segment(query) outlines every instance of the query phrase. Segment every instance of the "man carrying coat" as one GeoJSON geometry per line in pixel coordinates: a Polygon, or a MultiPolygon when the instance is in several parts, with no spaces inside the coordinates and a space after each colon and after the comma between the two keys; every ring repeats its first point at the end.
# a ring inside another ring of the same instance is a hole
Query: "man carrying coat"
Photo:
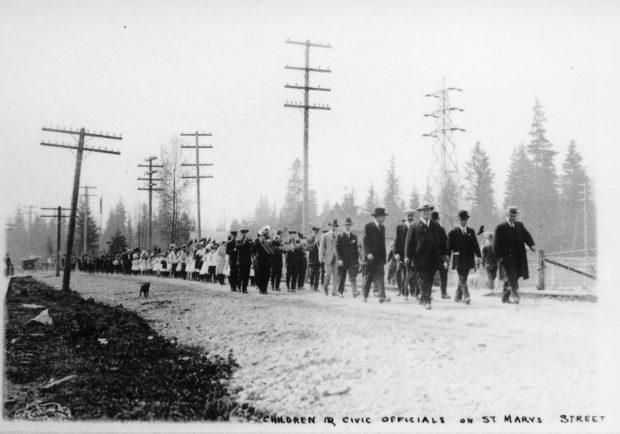
{"type": "Polygon", "coordinates": [[[470,217],[465,209],[458,212],[459,225],[448,233],[448,252],[452,255],[453,261],[452,268],[456,270],[458,275],[458,284],[454,300],[457,302],[463,301],[466,305],[470,303],[470,296],[467,284],[467,278],[470,270],[475,267],[475,260],[474,255],[480,258],[481,253],[475,232],[472,228],[467,227],[467,223],[470,217]]]}
{"type": "Polygon", "coordinates": [[[357,297],[359,293],[356,286],[356,277],[358,273],[359,265],[359,248],[357,236],[351,232],[351,227],[353,223],[350,217],[347,217],[344,224],[345,230],[338,235],[336,245],[337,259],[339,274],[338,292],[341,298],[344,297],[344,287],[347,274],[352,288],[352,293],[353,297],[357,297]]]}
{"type": "Polygon", "coordinates": [[[494,250],[496,258],[500,264],[500,278],[504,278],[504,284],[502,298],[502,303],[519,303],[518,284],[518,278],[529,279],[529,274],[525,244],[529,247],[532,252],[536,251],[534,240],[530,234],[521,222],[516,221],[518,213],[517,207],[511,206],[507,208],[506,217],[506,221],[498,225],[495,231],[494,250]]]}
{"type": "Polygon", "coordinates": [[[442,248],[439,228],[437,223],[430,218],[434,207],[428,205],[424,205],[417,210],[422,213],[420,220],[411,226],[408,232],[405,244],[405,263],[413,267],[413,275],[419,282],[421,289],[420,304],[427,310],[431,310],[431,293],[434,276],[439,267],[445,266],[445,260],[442,256],[442,248]]]}
{"type": "Polygon", "coordinates": [[[363,289],[364,302],[366,302],[368,297],[371,284],[374,282],[375,289],[379,289],[379,303],[389,302],[390,298],[385,295],[384,275],[385,271],[384,268],[386,261],[385,228],[383,223],[387,215],[384,208],[376,208],[374,213],[372,214],[374,221],[365,225],[363,237],[363,251],[366,259],[365,272],[365,277],[363,289]]]}

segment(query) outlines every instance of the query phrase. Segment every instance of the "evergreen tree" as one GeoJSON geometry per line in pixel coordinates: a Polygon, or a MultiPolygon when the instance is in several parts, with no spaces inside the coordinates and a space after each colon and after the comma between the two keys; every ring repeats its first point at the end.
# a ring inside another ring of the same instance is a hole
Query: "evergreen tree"
{"type": "Polygon", "coordinates": [[[416,210],[420,207],[420,196],[416,187],[414,186],[411,192],[409,199],[409,208],[416,210]]]}
{"type": "Polygon", "coordinates": [[[447,228],[449,228],[455,225],[457,221],[457,216],[459,209],[458,196],[457,191],[458,187],[453,177],[451,176],[447,176],[445,185],[440,193],[439,203],[440,204],[437,210],[441,216],[442,225],[447,228]]]}
{"type": "Polygon", "coordinates": [[[7,240],[6,251],[10,256],[16,265],[17,266],[19,260],[26,257],[30,254],[29,249],[29,241],[28,237],[29,235],[26,228],[26,223],[24,218],[22,209],[18,207],[13,220],[10,224],[12,225],[7,232],[7,240]]]}
{"type": "Polygon", "coordinates": [[[370,188],[369,188],[366,200],[364,205],[364,209],[365,213],[369,214],[373,213],[375,208],[378,207],[378,201],[379,201],[373,185],[371,184],[370,188]]]}
{"type": "Polygon", "coordinates": [[[589,248],[594,248],[596,240],[595,235],[594,197],[592,193],[591,183],[583,165],[583,160],[577,149],[576,143],[573,139],[569,145],[562,167],[562,173],[559,179],[560,195],[560,219],[563,237],[562,249],[575,250],[582,249],[586,243],[589,248]],[[587,243],[584,239],[584,215],[583,211],[584,189],[587,200],[586,207],[586,215],[588,226],[587,243]]]}
{"type": "Polygon", "coordinates": [[[74,251],[78,255],[82,255],[86,254],[91,255],[95,255],[98,253],[99,241],[99,232],[93,216],[91,210],[90,204],[87,200],[83,200],[80,205],[77,214],[76,231],[74,240],[74,251]],[[86,252],[84,249],[84,228],[86,224],[86,238],[87,236],[86,252]]]}
{"type": "Polygon", "coordinates": [[[137,242],[134,242],[134,232],[133,225],[131,217],[131,216],[128,212],[127,219],[127,236],[126,236],[129,249],[133,249],[137,246],[137,242]]]}
{"type": "Polygon", "coordinates": [[[540,103],[536,99],[534,109],[533,119],[530,132],[531,140],[527,148],[527,152],[531,170],[527,175],[527,198],[528,206],[524,207],[524,217],[529,222],[529,226],[534,228],[532,234],[537,244],[548,251],[552,251],[560,247],[562,237],[560,225],[558,225],[559,209],[558,178],[553,160],[557,152],[552,149],[552,145],[545,136],[546,131],[544,125],[546,119],[540,103]]]}
{"type": "Polygon", "coordinates": [[[109,255],[115,255],[120,254],[125,251],[128,247],[126,236],[121,233],[119,228],[113,236],[109,245],[109,255]]]}
{"type": "Polygon", "coordinates": [[[400,181],[396,173],[395,160],[394,156],[391,156],[386,178],[386,184],[384,194],[384,206],[388,215],[384,222],[386,233],[386,239],[392,239],[395,235],[396,227],[402,222],[404,208],[400,188],[400,181]]]}
{"type": "Polygon", "coordinates": [[[122,199],[119,199],[117,205],[111,210],[104,229],[103,234],[102,240],[104,244],[110,241],[115,235],[117,231],[123,235],[127,235],[127,229],[126,225],[127,215],[122,199]]]}
{"type": "Polygon", "coordinates": [[[466,199],[471,201],[471,209],[472,221],[475,227],[479,224],[484,224],[489,228],[494,225],[496,220],[493,185],[494,178],[494,174],[491,168],[487,153],[482,149],[478,141],[472,151],[470,160],[466,163],[465,168],[468,185],[466,199]]]}
{"type": "Polygon", "coordinates": [[[428,205],[435,206],[435,199],[432,193],[432,191],[430,185],[427,178],[427,182],[425,192],[423,198],[423,203],[424,205],[428,205]]]}
{"type": "Polygon", "coordinates": [[[287,184],[285,197],[283,207],[281,211],[281,224],[287,227],[291,230],[301,230],[302,220],[303,194],[303,181],[301,173],[301,163],[299,159],[295,159],[290,169],[290,176],[287,184]]]}
{"type": "Polygon", "coordinates": [[[345,191],[343,198],[342,210],[344,218],[349,217],[354,220],[355,220],[358,214],[358,207],[356,204],[355,191],[352,187],[349,191],[345,191]]]}
{"type": "Polygon", "coordinates": [[[507,178],[505,182],[504,203],[504,210],[509,206],[516,206],[523,209],[528,203],[528,177],[531,170],[531,165],[527,157],[526,149],[524,145],[520,145],[514,149],[512,153],[510,166],[509,166],[507,178]]]}

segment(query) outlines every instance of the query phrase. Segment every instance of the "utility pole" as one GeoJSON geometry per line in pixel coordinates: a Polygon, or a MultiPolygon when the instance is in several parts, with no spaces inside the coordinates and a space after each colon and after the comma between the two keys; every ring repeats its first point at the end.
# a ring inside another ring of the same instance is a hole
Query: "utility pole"
{"type": "Polygon", "coordinates": [[[434,138],[434,161],[429,173],[432,181],[432,189],[436,192],[439,199],[438,208],[451,223],[457,210],[449,210],[446,198],[446,186],[450,180],[454,181],[457,193],[457,209],[462,201],[455,143],[453,137],[453,132],[465,132],[465,130],[454,125],[452,119],[452,111],[464,112],[463,109],[451,105],[448,94],[452,91],[462,92],[462,89],[454,87],[446,87],[446,81],[443,77],[442,89],[424,96],[438,99],[438,106],[433,112],[424,114],[424,117],[431,117],[436,120],[435,129],[429,133],[422,136],[434,138]]]}
{"type": "Polygon", "coordinates": [[[79,188],[86,190],[82,193],[82,197],[84,197],[84,210],[83,233],[83,254],[87,254],[88,250],[88,246],[87,241],[88,235],[87,231],[88,225],[87,226],[88,220],[88,212],[87,214],[88,206],[88,198],[96,195],[89,194],[89,189],[95,189],[98,187],[92,186],[83,186],[79,188]]]}
{"type": "Polygon", "coordinates": [[[163,189],[158,187],[155,183],[157,181],[163,181],[163,178],[153,178],[154,173],[156,173],[158,168],[163,168],[163,165],[156,165],[152,163],[159,157],[153,156],[148,157],[144,160],[149,163],[146,165],[138,165],[138,167],[144,167],[149,169],[146,174],[147,178],[137,178],[140,180],[148,181],[147,188],[138,188],[138,190],[145,190],[149,192],[148,205],[148,249],[152,250],[153,247],[152,242],[152,191],[163,191],[163,189]]]}
{"type": "Polygon", "coordinates": [[[181,164],[181,166],[195,166],[196,174],[191,176],[182,176],[182,178],[189,179],[196,179],[197,189],[197,221],[198,239],[201,239],[201,213],[200,190],[200,179],[205,178],[214,178],[210,175],[200,176],[200,166],[213,166],[213,163],[200,163],[200,158],[199,149],[205,149],[214,147],[210,145],[206,146],[199,146],[199,137],[209,137],[213,135],[210,133],[200,133],[196,130],[195,133],[180,133],[181,136],[195,136],[195,146],[190,146],[182,145],[181,148],[195,148],[196,159],[195,163],[181,164]]]}
{"type": "Polygon", "coordinates": [[[37,207],[30,205],[24,207],[29,209],[26,211],[22,211],[22,213],[26,214],[27,212],[28,216],[28,227],[29,249],[29,253],[31,256],[33,252],[32,233],[32,217],[33,209],[37,208],[37,207]]]}
{"type": "Polygon", "coordinates": [[[298,67],[286,65],[286,69],[298,70],[304,72],[304,86],[286,84],[285,88],[304,90],[304,103],[286,101],[284,107],[303,109],[304,117],[304,140],[303,144],[304,166],[304,181],[302,211],[302,227],[301,232],[306,233],[308,222],[308,202],[309,192],[308,169],[309,151],[308,147],[309,139],[309,110],[313,109],[326,110],[332,110],[328,105],[310,105],[310,91],[332,91],[330,89],[319,86],[313,87],[310,86],[310,72],[332,73],[330,69],[321,67],[315,68],[310,68],[310,47],[323,48],[332,48],[330,44],[313,43],[308,40],[304,42],[300,41],[292,41],[288,39],[284,43],[305,46],[305,67],[298,67]]]}
{"type": "Polygon", "coordinates": [[[109,154],[120,155],[119,151],[112,150],[105,148],[99,148],[85,147],[85,137],[100,138],[119,140],[123,140],[121,136],[117,136],[101,133],[89,132],[82,128],[79,130],[73,130],[62,128],[41,128],[45,131],[69,134],[78,138],[78,145],[46,142],[41,142],[41,145],[68,149],[77,150],[72,196],[67,242],[65,266],[63,277],[63,291],[70,291],[70,285],[71,261],[72,256],[77,209],[82,161],[84,151],[96,152],[109,154]]]}
{"type": "Polygon", "coordinates": [[[58,277],[60,274],[60,255],[61,233],[61,224],[62,218],[67,218],[68,216],[62,214],[62,210],[70,210],[67,208],[62,208],[60,205],[56,208],[41,208],[41,210],[56,210],[58,214],[54,215],[42,215],[43,218],[57,218],[57,232],[56,255],[56,276],[58,277]]]}

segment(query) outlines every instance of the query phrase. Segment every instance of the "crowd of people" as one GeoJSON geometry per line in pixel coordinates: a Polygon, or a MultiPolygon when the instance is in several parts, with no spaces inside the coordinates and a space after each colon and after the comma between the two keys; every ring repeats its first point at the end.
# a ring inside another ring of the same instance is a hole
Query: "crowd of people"
{"type": "Polygon", "coordinates": [[[399,296],[416,298],[425,309],[431,309],[431,291],[434,279],[438,274],[441,297],[448,299],[447,280],[449,267],[457,271],[458,280],[453,301],[471,304],[467,275],[479,266],[486,270],[488,288],[494,290],[496,276],[503,280],[502,303],[519,303],[518,280],[529,277],[525,245],[535,252],[534,240],[522,223],[517,221],[518,209],[510,206],[506,211],[506,220],[498,225],[494,232],[483,232],[484,226],[476,233],[468,224],[470,216],[465,209],[458,213],[458,225],[447,233],[440,223],[438,214],[430,204],[416,209],[407,209],[396,231],[393,243],[387,249],[384,221],[387,214],[385,208],[376,208],[372,214],[373,220],[362,227],[361,242],[352,230],[354,223],[349,217],[344,222],[344,230],[339,230],[339,220],[331,221],[326,231],[314,226],[309,237],[293,230],[274,231],[268,226],[261,228],[255,237],[249,236],[249,229],[232,230],[227,240],[217,241],[209,239],[194,240],[179,246],[173,244],[164,252],[133,249],[114,256],[78,257],[74,264],[80,271],[150,275],[225,284],[227,279],[232,291],[248,293],[248,286],[256,286],[261,294],[280,290],[283,284],[290,293],[302,289],[308,284],[310,290],[319,292],[319,286],[326,295],[345,297],[345,282],[349,281],[352,296],[368,301],[371,285],[380,303],[391,302],[385,291],[385,272],[387,267],[389,280],[395,278],[399,296]],[[361,274],[361,292],[357,284],[357,276],[361,274]],[[484,238],[484,247],[480,248],[478,237],[484,238]]]}

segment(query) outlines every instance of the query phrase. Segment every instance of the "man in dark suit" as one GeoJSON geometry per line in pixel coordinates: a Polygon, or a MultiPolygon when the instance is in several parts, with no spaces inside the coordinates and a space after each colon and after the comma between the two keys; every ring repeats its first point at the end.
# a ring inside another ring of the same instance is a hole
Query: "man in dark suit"
{"type": "MultiPolygon", "coordinates": [[[[431,220],[437,223],[437,225],[439,228],[439,234],[441,241],[442,252],[442,256],[446,257],[449,255],[448,250],[448,237],[444,228],[440,224],[440,219],[439,214],[436,210],[431,213],[431,220]]],[[[447,293],[447,289],[448,271],[447,267],[441,266],[438,270],[439,275],[440,279],[440,285],[441,295],[442,299],[448,299],[450,298],[447,293]]]]}
{"type": "Polygon", "coordinates": [[[274,251],[273,262],[271,272],[271,291],[280,291],[280,286],[282,274],[283,262],[283,252],[281,242],[281,231],[277,231],[277,233],[273,240],[272,246],[274,251]]]}
{"type": "Polygon", "coordinates": [[[376,208],[373,214],[374,221],[365,225],[363,237],[363,250],[366,257],[365,276],[363,290],[364,302],[368,301],[367,300],[371,284],[374,282],[375,289],[379,289],[379,303],[389,302],[390,298],[385,296],[384,275],[384,268],[386,261],[385,228],[383,223],[387,215],[384,208],[376,208]]]}
{"type": "MultiPolygon", "coordinates": [[[[411,209],[404,210],[404,213],[407,219],[396,227],[396,236],[394,242],[394,258],[396,261],[396,279],[399,290],[399,295],[404,295],[406,301],[408,299],[409,293],[409,283],[407,277],[407,267],[404,263],[405,253],[404,255],[405,247],[405,243],[409,227],[414,223],[414,218],[415,210],[411,209]]],[[[412,286],[412,295],[414,290],[412,286]]]]}
{"type": "Polygon", "coordinates": [[[317,227],[312,227],[313,234],[308,241],[308,263],[310,282],[310,288],[314,291],[318,291],[320,272],[319,249],[319,241],[320,243],[319,232],[321,230],[317,227]]]}
{"type": "Polygon", "coordinates": [[[237,231],[231,231],[228,240],[226,244],[226,253],[228,256],[230,272],[229,275],[229,283],[232,291],[237,291],[238,287],[238,279],[237,256],[237,247],[236,243],[237,237],[237,231]]]}
{"type": "Polygon", "coordinates": [[[429,205],[424,205],[417,210],[421,213],[421,219],[410,227],[405,244],[405,263],[413,266],[413,275],[419,282],[421,289],[420,304],[427,310],[431,310],[431,292],[434,275],[440,266],[445,266],[445,261],[442,255],[441,239],[439,233],[438,225],[430,219],[433,207],[429,205]]]}
{"type": "Polygon", "coordinates": [[[511,206],[507,208],[506,217],[506,221],[498,225],[495,231],[494,250],[496,258],[500,264],[500,278],[504,278],[504,284],[502,298],[502,303],[519,303],[518,284],[518,278],[529,279],[529,274],[525,244],[529,247],[532,252],[536,251],[534,240],[530,234],[521,222],[516,221],[518,211],[516,207],[511,206]]]}
{"type": "Polygon", "coordinates": [[[338,234],[336,243],[337,261],[339,273],[339,278],[338,291],[341,298],[344,297],[344,287],[347,274],[352,288],[353,297],[357,297],[359,293],[356,286],[356,278],[359,267],[359,246],[357,236],[351,232],[351,227],[353,223],[350,217],[347,217],[344,224],[345,231],[338,234]]]}
{"type": "Polygon", "coordinates": [[[253,244],[251,239],[246,234],[250,231],[247,229],[241,229],[242,238],[237,243],[237,261],[238,275],[237,284],[243,293],[247,293],[247,288],[250,276],[250,271],[252,263],[252,256],[253,244]]]}
{"type": "Polygon", "coordinates": [[[458,212],[459,225],[448,233],[448,251],[452,256],[453,259],[452,268],[457,270],[458,278],[458,284],[455,296],[455,302],[465,301],[466,305],[470,303],[470,297],[467,284],[467,278],[470,270],[475,267],[475,260],[474,255],[480,258],[481,253],[475,232],[472,228],[467,227],[467,223],[470,217],[465,209],[458,212]]]}

